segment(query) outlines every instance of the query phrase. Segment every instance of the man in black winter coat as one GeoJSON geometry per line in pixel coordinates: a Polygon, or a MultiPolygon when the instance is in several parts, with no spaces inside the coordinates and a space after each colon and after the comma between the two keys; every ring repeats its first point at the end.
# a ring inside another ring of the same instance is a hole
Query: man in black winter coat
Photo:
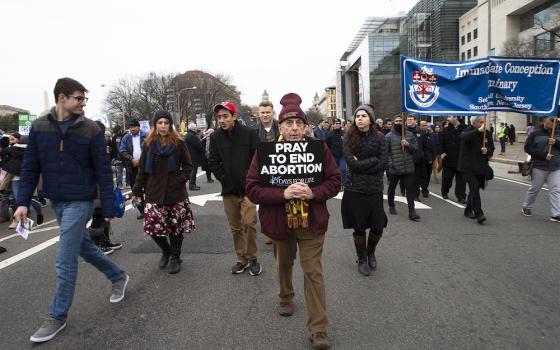
{"type": "Polygon", "coordinates": [[[200,139],[196,133],[197,128],[195,123],[188,124],[188,129],[187,133],[185,137],[185,142],[189,151],[193,166],[193,170],[190,177],[189,184],[189,190],[201,190],[196,184],[196,180],[197,172],[198,167],[205,163],[205,150],[200,139]]]}
{"type": "Polygon", "coordinates": [[[341,121],[340,119],[336,119],[333,124],[333,128],[327,137],[325,141],[330,150],[337,165],[341,174],[341,183],[343,187],[346,182],[346,164],[345,160],[343,156],[343,145],[344,131],[342,128],[341,121]]]}
{"type": "Polygon", "coordinates": [[[439,138],[439,143],[441,154],[443,170],[441,192],[444,199],[448,199],[448,194],[453,182],[453,178],[455,177],[455,195],[459,203],[466,204],[466,184],[462,174],[457,169],[461,142],[460,135],[464,129],[460,124],[457,117],[451,116],[447,118],[448,122],[448,126],[444,128],[439,138]]]}
{"type": "Polygon", "coordinates": [[[245,180],[253,157],[256,151],[257,139],[257,132],[240,124],[237,120],[237,108],[232,102],[224,102],[214,106],[220,128],[210,135],[210,146],[209,167],[221,184],[224,208],[233,236],[235,250],[237,257],[237,261],[230,271],[234,274],[239,274],[248,268],[251,275],[255,276],[261,274],[263,268],[257,261],[256,227],[257,217],[255,204],[250,201],[246,195],[245,180]]]}
{"type": "Polygon", "coordinates": [[[418,199],[421,190],[423,197],[428,197],[429,193],[426,169],[429,163],[431,163],[433,158],[433,152],[431,142],[428,133],[420,129],[417,125],[415,118],[412,116],[407,116],[407,127],[408,131],[412,132],[416,138],[418,150],[413,154],[415,173],[415,198],[418,199]]]}
{"type": "Polygon", "coordinates": [[[490,132],[484,128],[485,121],[483,117],[475,116],[471,118],[471,125],[466,128],[460,136],[461,142],[461,146],[458,164],[458,169],[464,176],[469,188],[469,193],[467,199],[467,205],[464,212],[465,216],[476,220],[480,224],[487,220],[481,207],[480,188],[485,188],[486,178],[489,168],[488,163],[494,152],[494,146],[490,132]],[[486,142],[484,143],[484,134],[486,134],[486,142]]]}

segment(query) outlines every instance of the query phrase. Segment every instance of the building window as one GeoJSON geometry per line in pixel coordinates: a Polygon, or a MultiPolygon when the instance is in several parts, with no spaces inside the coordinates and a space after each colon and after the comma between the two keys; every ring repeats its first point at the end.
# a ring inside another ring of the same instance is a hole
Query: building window
{"type": "Polygon", "coordinates": [[[477,28],[473,30],[473,39],[477,39],[478,37],[478,30],[477,28]]]}
{"type": "Polygon", "coordinates": [[[560,12],[560,2],[556,1],[549,1],[531,10],[520,16],[520,31],[523,31],[532,28],[537,25],[539,25],[548,21],[551,19],[556,18],[560,12]]]}
{"type": "Polygon", "coordinates": [[[553,34],[549,32],[545,32],[535,36],[535,51],[538,53],[543,52],[550,51],[554,50],[554,41],[552,35],[553,34]]]}
{"type": "Polygon", "coordinates": [[[471,54],[471,49],[468,49],[467,52],[467,59],[471,59],[472,55],[471,54]]]}
{"type": "Polygon", "coordinates": [[[471,33],[469,33],[471,32],[467,33],[467,42],[471,42],[471,33]]]}
{"type": "Polygon", "coordinates": [[[461,55],[461,60],[464,61],[465,59],[465,52],[462,52],[461,55]]]}
{"type": "Polygon", "coordinates": [[[465,36],[463,36],[465,35],[461,36],[461,45],[465,45],[465,36]]]}
{"type": "Polygon", "coordinates": [[[478,55],[478,48],[476,45],[473,49],[473,57],[477,57],[478,55]]]}

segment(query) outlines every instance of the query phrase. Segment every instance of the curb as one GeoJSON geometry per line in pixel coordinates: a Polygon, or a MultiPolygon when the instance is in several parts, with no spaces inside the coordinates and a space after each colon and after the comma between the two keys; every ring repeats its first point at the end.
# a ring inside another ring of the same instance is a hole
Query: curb
{"type": "Polygon", "coordinates": [[[514,165],[518,165],[519,162],[524,162],[523,160],[521,161],[509,159],[503,159],[493,158],[489,161],[492,162],[507,164],[514,165]]]}

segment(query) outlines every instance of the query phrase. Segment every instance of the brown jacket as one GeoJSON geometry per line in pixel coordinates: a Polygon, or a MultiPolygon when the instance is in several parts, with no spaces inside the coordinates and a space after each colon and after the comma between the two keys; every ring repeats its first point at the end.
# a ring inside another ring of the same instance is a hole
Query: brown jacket
{"type": "Polygon", "coordinates": [[[176,172],[167,172],[167,159],[153,154],[153,172],[150,174],[145,171],[145,165],[147,154],[149,151],[147,143],[143,146],[138,173],[132,192],[134,196],[141,197],[145,192],[145,202],[165,205],[178,203],[184,201],[188,196],[186,188],[186,184],[193,169],[191,159],[184,140],[180,140],[176,148],[174,154],[177,166],[176,172]]]}

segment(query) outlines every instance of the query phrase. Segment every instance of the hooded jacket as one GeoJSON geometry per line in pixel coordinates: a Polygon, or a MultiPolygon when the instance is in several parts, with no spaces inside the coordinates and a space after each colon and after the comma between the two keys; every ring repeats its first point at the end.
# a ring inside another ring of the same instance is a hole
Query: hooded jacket
{"type": "Polygon", "coordinates": [[[417,145],[415,136],[410,131],[406,130],[405,139],[408,141],[409,145],[404,148],[404,153],[401,144],[401,133],[395,130],[395,126],[385,137],[387,141],[387,146],[389,157],[389,166],[388,173],[395,175],[402,175],[414,173],[414,164],[413,157],[417,150],[417,145]]]}
{"type": "Polygon", "coordinates": [[[256,151],[257,137],[255,130],[250,129],[236,121],[231,129],[226,131],[220,128],[211,134],[210,139],[210,153],[208,161],[209,168],[222,185],[222,195],[229,195],[244,196],[246,192],[245,189],[245,181],[252,158],[256,151]]]}
{"type": "Polygon", "coordinates": [[[546,156],[548,153],[548,139],[551,137],[549,132],[540,128],[531,133],[526,140],[524,148],[525,152],[531,155],[533,162],[533,167],[537,169],[548,171],[555,171],[560,169],[560,132],[555,135],[556,143],[552,146],[551,151],[553,155],[552,160],[546,160],[546,156]]]}
{"type": "Polygon", "coordinates": [[[91,201],[97,197],[97,186],[99,186],[104,217],[114,217],[114,199],[112,173],[110,159],[106,151],[106,143],[103,132],[97,124],[82,114],[73,116],[75,122],[63,133],[57,121],[55,106],[49,111],[43,114],[32,124],[28,140],[28,144],[23,159],[19,192],[16,201],[17,206],[29,206],[33,193],[41,175],[43,180],[43,189],[45,196],[53,201],[91,201]]]}

